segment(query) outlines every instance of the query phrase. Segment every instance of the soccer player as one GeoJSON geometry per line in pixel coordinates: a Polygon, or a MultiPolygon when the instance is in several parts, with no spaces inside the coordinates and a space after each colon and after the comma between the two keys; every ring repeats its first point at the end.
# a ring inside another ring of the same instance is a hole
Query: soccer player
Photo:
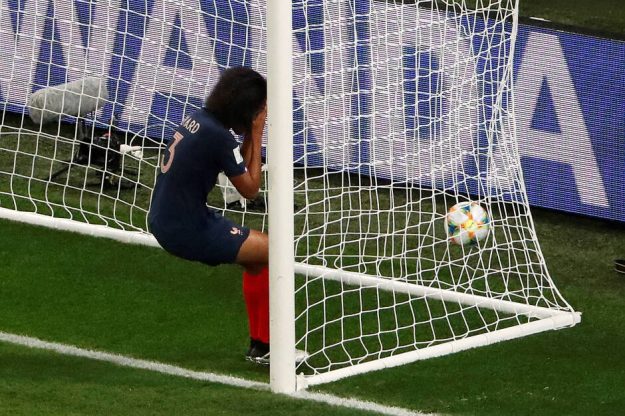
{"type": "Polygon", "coordinates": [[[153,193],[150,212],[148,217],[150,230],[164,249],[173,255],[212,266],[225,263],[236,263],[243,266],[243,290],[249,321],[250,347],[246,355],[248,360],[268,365],[269,336],[268,235],[236,224],[206,206],[207,195],[214,188],[219,172],[223,172],[243,197],[253,199],[258,194],[261,181],[261,142],[267,114],[266,102],[267,92],[266,80],[251,68],[237,67],[225,70],[201,109],[186,117],[178,128],[167,147],[153,193]],[[241,147],[229,130],[244,137],[241,147]]]}

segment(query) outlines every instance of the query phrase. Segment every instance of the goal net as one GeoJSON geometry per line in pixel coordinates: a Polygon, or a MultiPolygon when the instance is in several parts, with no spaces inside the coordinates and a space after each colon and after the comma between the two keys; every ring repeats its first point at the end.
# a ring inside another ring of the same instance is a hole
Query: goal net
{"type": "MultiPolygon", "coordinates": [[[[307,351],[309,357],[296,367],[300,387],[575,324],[580,317],[561,296],[547,271],[530,214],[515,137],[513,99],[513,61],[516,30],[516,0],[385,1],[381,0],[296,0],[292,2],[292,84],[293,166],[295,287],[294,302],[295,347],[307,351]],[[478,201],[490,215],[490,231],[486,239],[473,246],[454,245],[446,235],[445,218],[451,206],[464,201],[478,201]]],[[[199,107],[223,68],[245,64],[267,74],[267,18],[265,0],[193,1],[138,0],[74,1],[33,0],[26,2],[0,1],[0,210],[0,216],[154,245],[145,222],[162,150],[184,115],[199,107]],[[36,91],[53,86],[64,87],[87,76],[102,80],[95,107],[89,114],[68,110],[44,123],[31,120],[27,102],[36,91]]],[[[256,229],[268,230],[264,204],[240,204],[224,180],[207,202],[230,217],[256,229]]],[[[271,148],[267,163],[271,175],[271,148]]]]}

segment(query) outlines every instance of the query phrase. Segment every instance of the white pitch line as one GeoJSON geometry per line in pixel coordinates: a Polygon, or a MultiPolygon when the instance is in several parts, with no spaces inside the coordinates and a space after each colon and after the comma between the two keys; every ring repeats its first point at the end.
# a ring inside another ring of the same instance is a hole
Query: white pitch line
{"type": "Polygon", "coordinates": [[[268,388],[268,384],[234,377],[205,372],[195,371],[167,364],[151,361],[133,358],[116,354],[79,348],[71,345],[43,341],[39,339],[4,332],[0,332],[0,341],[16,344],[28,347],[53,351],[61,354],[85,358],[112,363],[122,366],[153,371],[170,375],[229,385],[245,388],[260,389],[264,389],[268,388]]]}
{"type": "MultiPolygon", "coordinates": [[[[38,349],[50,350],[61,354],[97,360],[131,368],[147,370],[170,375],[238,387],[266,391],[270,390],[268,384],[236,377],[217,374],[208,372],[196,371],[168,364],[134,358],[116,354],[79,348],[71,345],[44,341],[36,338],[7,333],[0,331],[0,341],[38,349]]],[[[356,409],[394,416],[437,416],[433,414],[421,413],[398,407],[385,406],[377,403],[350,398],[345,398],[328,394],[306,391],[301,391],[287,396],[292,398],[317,402],[331,405],[356,409]]]]}

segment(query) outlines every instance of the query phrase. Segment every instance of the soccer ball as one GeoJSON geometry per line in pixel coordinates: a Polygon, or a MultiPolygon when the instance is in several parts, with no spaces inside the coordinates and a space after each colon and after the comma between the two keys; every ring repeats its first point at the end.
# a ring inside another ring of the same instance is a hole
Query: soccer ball
{"type": "Polygon", "coordinates": [[[467,202],[461,202],[453,206],[446,215],[445,222],[445,228],[449,239],[452,243],[460,245],[476,245],[487,237],[490,229],[490,219],[488,213],[479,203],[469,201],[467,202]]]}

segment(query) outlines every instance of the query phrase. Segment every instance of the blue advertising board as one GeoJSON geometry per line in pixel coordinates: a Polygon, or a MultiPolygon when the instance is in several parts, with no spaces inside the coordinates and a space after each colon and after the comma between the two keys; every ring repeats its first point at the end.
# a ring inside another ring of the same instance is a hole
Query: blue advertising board
{"type": "Polygon", "coordinates": [[[523,169],[529,200],[533,205],[625,222],[625,207],[621,202],[625,197],[625,42],[611,40],[554,30],[520,25],[515,60],[515,80],[517,132],[523,169]]]}
{"type": "MultiPolygon", "coordinates": [[[[467,129],[440,114],[450,103],[441,101],[440,86],[450,82],[463,83],[478,76],[482,85],[463,89],[459,100],[479,99],[485,110],[480,115],[462,106],[457,118],[479,127],[491,115],[493,91],[487,77],[501,77],[498,52],[480,53],[485,39],[475,35],[470,42],[456,44],[456,52],[467,56],[468,65],[450,81],[441,69],[441,56],[435,52],[446,48],[436,39],[462,35],[463,25],[480,25],[488,29],[483,32],[495,48],[510,48],[508,39],[494,40],[491,22],[468,19],[429,30],[429,38],[416,29],[436,12],[418,11],[412,5],[401,11],[378,3],[352,0],[324,5],[323,0],[295,0],[294,5],[294,69],[303,75],[294,85],[295,158],[307,154],[309,166],[321,164],[397,180],[415,180],[427,186],[442,186],[458,178],[425,176],[437,162],[434,154],[395,144],[393,134],[409,135],[417,149],[445,129],[458,131],[457,144],[470,147],[486,138],[482,127],[467,129]],[[352,137],[346,148],[326,135],[329,129],[338,137],[352,137]],[[392,73],[377,63],[391,60],[402,70],[392,73]],[[409,162],[423,167],[422,173],[408,172],[409,162]],[[399,160],[397,154],[421,155],[411,160],[399,160]],[[339,11],[343,18],[336,21],[323,20],[339,11]],[[447,125],[426,123],[428,119],[444,120],[447,125]],[[377,164],[369,163],[375,151],[377,164]],[[401,12],[402,24],[395,14],[401,12]]],[[[106,2],[40,0],[36,1],[0,0],[0,109],[24,112],[28,94],[45,86],[61,84],[90,74],[106,77],[111,102],[97,115],[103,123],[115,115],[123,128],[167,139],[184,114],[199,106],[224,67],[247,64],[265,72],[263,0],[202,0],[178,3],[159,0],[113,0],[106,2]]],[[[514,97],[518,146],[529,202],[533,205],[625,222],[625,205],[619,202],[625,197],[625,42],[520,24],[514,59],[514,97]]],[[[479,171],[479,161],[459,161],[469,174],[479,171]]],[[[468,182],[469,192],[482,185],[468,182]]]]}

